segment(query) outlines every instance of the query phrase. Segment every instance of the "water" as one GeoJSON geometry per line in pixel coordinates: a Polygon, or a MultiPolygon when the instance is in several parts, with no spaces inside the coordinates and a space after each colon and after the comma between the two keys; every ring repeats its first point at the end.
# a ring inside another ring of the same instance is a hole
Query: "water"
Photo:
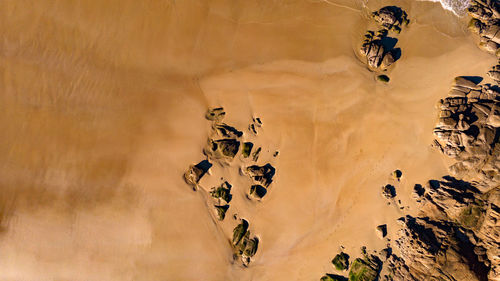
{"type": "Polygon", "coordinates": [[[469,0],[430,0],[428,1],[436,2],[440,2],[443,8],[452,12],[456,15],[459,16],[463,16],[466,12],[467,7],[469,6],[470,2],[469,0]]]}

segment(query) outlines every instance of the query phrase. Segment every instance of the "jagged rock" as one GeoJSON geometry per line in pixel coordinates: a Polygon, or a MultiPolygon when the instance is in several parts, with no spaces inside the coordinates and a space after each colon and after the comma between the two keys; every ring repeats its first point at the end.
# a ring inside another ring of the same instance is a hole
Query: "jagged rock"
{"type": "Polygon", "coordinates": [[[223,108],[221,107],[216,108],[208,109],[207,113],[206,113],[205,117],[207,120],[219,122],[222,121],[225,116],[225,112],[223,108]]]}
{"type": "Polygon", "coordinates": [[[492,79],[497,83],[500,83],[500,65],[496,65],[488,72],[488,76],[492,79]]]}
{"type": "Polygon", "coordinates": [[[220,206],[216,205],[213,207],[215,207],[218,217],[218,218],[220,221],[224,220],[225,216],[226,213],[230,206],[228,205],[224,205],[220,206]]]}
{"type": "Polygon", "coordinates": [[[487,280],[488,268],[478,257],[473,251],[474,245],[468,236],[468,232],[452,223],[444,221],[436,221],[426,218],[407,216],[401,220],[402,224],[402,228],[399,233],[399,237],[396,241],[396,245],[401,253],[401,259],[396,259],[392,261],[397,265],[392,265],[392,271],[397,273],[398,277],[391,280],[487,280]]]}
{"type": "Polygon", "coordinates": [[[262,122],[260,118],[256,117],[252,119],[252,124],[249,125],[249,131],[256,135],[257,135],[257,128],[258,128],[262,127],[262,122]]]}
{"type": "Polygon", "coordinates": [[[226,124],[221,123],[219,124],[215,124],[214,127],[215,133],[216,131],[220,137],[227,138],[236,139],[242,136],[243,134],[244,133],[240,131],[233,127],[226,124]]]}
{"type": "Polygon", "coordinates": [[[372,16],[377,23],[383,27],[393,31],[399,33],[404,25],[408,25],[409,23],[408,16],[406,12],[400,8],[395,6],[386,6],[377,11],[373,12],[372,16]]]}
{"type": "Polygon", "coordinates": [[[380,32],[376,34],[372,31],[368,31],[363,42],[362,46],[360,50],[360,54],[366,58],[369,68],[374,69],[387,70],[400,56],[395,54],[401,50],[399,49],[395,49],[386,42],[390,41],[397,40],[386,36],[388,35],[384,32],[380,32]]]}
{"type": "Polygon", "coordinates": [[[242,153],[242,154],[244,158],[248,158],[250,155],[251,151],[253,147],[253,143],[251,142],[245,142],[244,144],[243,142],[242,153]]]}
{"type": "Polygon", "coordinates": [[[253,165],[246,168],[246,172],[255,182],[260,184],[264,186],[264,187],[268,187],[271,183],[273,179],[275,173],[275,169],[270,163],[267,164],[263,166],[253,165]]]}
{"type": "Polygon", "coordinates": [[[240,258],[243,264],[247,267],[250,262],[252,257],[256,254],[258,248],[259,240],[257,237],[250,238],[249,224],[246,220],[242,220],[242,222],[238,225],[237,225],[233,231],[233,235],[232,244],[235,251],[234,256],[236,258],[240,258]]]}
{"type": "Polygon", "coordinates": [[[342,252],[338,254],[337,254],[331,261],[334,267],[338,270],[347,270],[349,267],[349,255],[343,252],[342,252]]]}
{"type": "Polygon", "coordinates": [[[238,225],[237,225],[233,231],[233,240],[232,238],[233,245],[237,245],[241,240],[246,233],[248,229],[249,225],[248,221],[244,220],[242,220],[242,222],[238,225]]]}
{"type": "Polygon", "coordinates": [[[481,78],[467,77],[456,77],[453,88],[448,97],[440,101],[439,106],[440,110],[438,122],[433,132],[436,137],[435,146],[445,154],[457,161],[450,169],[453,176],[472,180],[479,176],[490,180],[483,181],[485,190],[500,183],[497,178],[498,170],[496,164],[497,157],[493,155],[498,142],[496,141],[500,124],[500,112],[499,108],[500,94],[497,87],[486,84],[479,85],[476,81],[481,78]]]}
{"type": "Polygon", "coordinates": [[[258,147],[252,154],[252,160],[255,162],[257,162],[258,158],[259,158],[260,154],[262,148],[260,147],[258,147]]]}
{"type": "Polygon", "coordinates": [[[224,158],[231,159],[235,157],[239,150],[240,142],[234,139],[221,139],[219,140],[209,140],[209,144],[207,148],[204,149],[204,153],[209,157],[215,159],[219,159],[224,158]]]}
{"type": "Polygon", "coordinates": [[[266,194],[267,192],[267,190],[264,186],[260,185],[252,185],[250,189],[250,195],[251,195],[258,199],[262,199],[266,194]]]}
{"type": "Polygon", "coordinates": [[[184,179],[188,185],[190,185],[195,191],[197,188],[198,184],[200,180],[205,174],[211,168],[212,164],[206,160],[204,160],[199,163],[195,165],[191,165],[184,175],[184,179]]]}
{"type": "Polygon", "coordinates": [[[217,199],[221,199],[228,203],[231,201],[232,197],[231,193],[230,195],[231,188],[232,186],[226,181],[227,182],[223,182],[219,187],[214,187],[210,192],[211,196],[217,199]]]}
{"type": "Polygon", "coordinates": [[[395,187],[389,184],[388,184],[382,187],[382,194],[386,199],[390,199],[395,197],[396,196],[396,192],[395,187]]]}
{"type": "Polygon", "coordinates": [[[485,2],[476,0],[472,2],[468,9],[468,13],[472,18],[469,23],[469,29],[480,36],[480,46],[487,51],[498,56],[500,55],[499,46],[500,48],[500,15],[498,11],[499,2],[489,0],[485,2]]]}
{"type": "Polygon", "coordinates": [[[380,238],[384,238],[387,234],[387,225],[383,224],[385,225],[380,225],[376,227],[377,234],[379,237],[380,238]]]}
{"type": "Polygon", "coordinates": [[[382,264],[380,260],[377,256],[371,255],[365,255],[365,258],[359,258],[355,259],[351,265],[351,268],[349,274],[349,281],[374,281],[378,279],[379,273],[381,269],[382,264]]]}

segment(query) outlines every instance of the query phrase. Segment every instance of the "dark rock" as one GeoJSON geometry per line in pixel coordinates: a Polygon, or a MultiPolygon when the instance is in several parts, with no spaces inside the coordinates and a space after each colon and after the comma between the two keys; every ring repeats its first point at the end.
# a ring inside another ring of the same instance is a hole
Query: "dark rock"
{"type": "Polygon", "coordinates": [[[251,151],[253,147],[253,143],[251,142],[245,142],[244,144],[243,142],[242,153],[242,154],[244,158],[248,158],[250,155],[251,151]]]}
{"type": "Polygon", "coordinates": [[[225,113],[223,108],[221,107],[217,107],[219,108],[213,108],[208,110],[205,116],[206,119],[212,121],[218,121],[216,122],[222,121],[225,116],[225,113]]]}
{"type": "Polygon", "coordinates": [[[349,257],[346,253],[342,252],[338,254],[333,258],[332,263],[337,270],[347,270],[349,266],[349,257]]]}
{"type": "Polygon", "coordinates": [[[371,255],[371,256],[366,255],[364,258],[358,258],[353,261],[349,274],[349,281],[374,281],[378,279],[382,264],[380,260],[375,256],[371,255]]]}
{"type": "Polygon", "coordinates": [[[250,191],[250,195],[252,195],[256,198],[258,199],[262,199],[266,194],[267,193],[267,189],[264,187],[260,185],[252,185],[250,191]]]}
{"type": "Polygon", "coordinates": [[[269,163],[263,166],[253,165],[246,168],[246,171],[251,178],[257,183],[259,183],[264,186],[267,187],[272,183],[275,172],[275,168],[271,165],[269,163]]]}
{"type": "Polygon", "coordinates": [[[395,187],[389,184],[388,184],[382,187],[382,194],[385,198],[390,199],[395,197],[396,196],[396,192],[395,187]]]}
{"type": "Polygon", "coordinates": [[[380,225],[376,227],[377,233],[380,238],[384,238],[387,234],[387,225],[383,224],[385,225],[380,225]]]}
{"type": "Polygon", "coordinates": [[[220,206],[216,205],[214,206],[217,212],[218,218],[220,221],[224,220],[225,216],[226,213],[230,206],[228,205],[224,205],[220,206]]]}
{"type": "Polygon", "coordinates": [[[189,169],[185,172],[184,177],[186,183],[190,185],[193,189],[194,190],[196,190],[199,182],[200,180],[208,171],[211,168],[212,164],[206,160],[204,160],[199,163],[195,165],[191,165],[189,169]]]}
{"type": "Polygon", "coordinates": [[[232,197],[231,193],[230,195],[231,187],[232,187],[227,181],[223,183],[218,187],[214,187],[210,193],[214,198],[221,199],[228,203],[231,201],[232,197]]]}

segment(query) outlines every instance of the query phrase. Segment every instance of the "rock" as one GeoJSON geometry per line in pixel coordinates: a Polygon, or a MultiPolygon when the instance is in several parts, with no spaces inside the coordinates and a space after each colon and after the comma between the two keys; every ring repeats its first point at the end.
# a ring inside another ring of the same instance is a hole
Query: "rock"
{"type": "Polygon", "coordinates": [[[252,195],[256,198],[258,199],[262,199],[266,194],[267,193],[267,189],[264,186],[260,185],[252,185],[250,191],[250,195],[252,195]]]}
{"type": "Polygon", "coordinates": [[[199,163],[195,165],[191,165],[187,171],[185,172],[184,177],[185,182],[193,188],[193,190],[196,190],[199,182],[200,180],[205,174],[211,168],[212,164],[206,160],[204,160],[199,163]]]}
{"type": "Polygon", "coordinates": [[[377,233],[377,234],[379,237],[380,238],[384,238],[387,234],[387,225],[383,224],[385,225],[380,225],[376,227],[377,233]]]}
{"type": "Polygon", "coordinates": [[[232,197],[231,193],[230,195],[231,187],[232,187],[227,181],[223,183],[218,187],[216,187],[212,188],[212,191],[210,192],[211,196],[217,199],[221,199],[228,203],[231,201],[232,197]]]}
{"type": "Polygon", "coordinates": [[[232,241],[233,245],[235,245],[239,244],[239,243],[247,232],[248,230],[249,225],[248,221],[247,221],[243,219],[240,224],[235,227],[233,231],[233,237],[232,241]]]}
{"type": "Polygon", "coordinates": [[[459,87],[471,89],[478,90],[482,89],[476,85],[478,84],[469,79],[471,78],[469,78],[464,76],[460,76],[455,78],[455,85],[459,87]]]}
{"type": "Polygon", "coordinates": [[[391,80],[390,79],[387,75],[378,75],[377,78],[377,80],[382,82],[387,83],[391,80]]]}
{"type": "Polygon", "coordinates": [[[216,107],[218,108],[213,108],[208,110],[205,116],[205,117],[207,120],[219,122],[222,121],[225,116],[225,112],[223,108],[221,107],[216,107]]]}
{"type": "Polygon", "coordinates": [[[209,140],[209,144],[207,148],[205,148],[204,153],[209,157],[215,159],[219,159],[224,158],[231,159],[235,157],[239,150],[240,142],[234,139],[221,139],[219,140],[209,140]]]}
{"type": "Polygon", "coordinates": [[[242,154],[244,158],[248,158],[250,155],[251,151],[253,147],[253,143],[251,142],[245,142],[244,144],[243,142],[242,153],[242,154]]]}
{"type": "Polygon", "coordinates": [[[415,218],[408,215],[404,220],[404,224],[399,233],[399,237],[396,241],[396,245],[401,253],[401,260],[398,261],[400,269],[391,268],[393,272],[403,272],[406,279],[400,278],[396,278],[393,280],[487,280],[488,268],[478,258],[473,252],[474,246],[463,230],[455,227],[452,223],[447,222],[435,221],[428,218],[415,218]]]}
{"type": "Polygon", "coordinates": [[[257,161],[260,155],[261,149],[261,147],[258,147],[252,154],[252,159],[254,162],[258,162],[257,161]]]}
{"type": "Polygon", "coordinates": [[[395,197],[396,195],[395,187],[389,184],[388,184],[382,187],[382,194],[386,199],[390,199],[395,197]]]}
{"type": "Polygon", "coordinates": [[[349,274],[349,281],[374,281],[378,278],[381,267],[381,261],[377,257],[372,255],[370,256],[367,255],[363,258],[358,258],[353,261],[349,274]]]}
{"type": "Polygon", "coordinates": [[[342,252],[341,252],[334,257],[331,262],[336,269],[341,271],[343,270],[347,270],[349,266],[349,257],[346,253],[342,252]]]}
{"type": "Polygon", "coordinates": [[[498,56],[500,55],[499,47],[500,41],[500,16],[498,10],[498,1],[491,1],[489,0],[485,2],[476,0],[473,0],[467,11],[472,18],[469,23],[469,29],[481,37],[481,41],[480,46],[487,51],[498,56]]]}
{"type": "Polygon", "coordinates": [[[402,176],[402,172],[399,170],[395,170],[392,174],[392,175],[395,180],[400,181],[400,180],[402,176]]]}
{"type": "Polygon", "coordinates": [[[377,11],[373,12],[372,16],[377,23],[383,27],[398,33],[400,32],[403,26],[407,26],[409,23],[408,16],[406,12],[400,8],[395,6],[386,6],[377,11]]]}
{"type": "MultiPolygon", "coordinates": [[[[434,145],[446,155],[458,161],[450,167],[453,176],[460,177],[469,177],[490,175],[496,168],[487,170],[483,163],[489,162],[492,157],[492,152],[496,145],[495,140],[498,134],[497,130],[500,126],[500,111],[499,109],[500,93],[497,92],[498,88],[487,84],[479,85],[476,81],[482,78],[478,78],[461,76],[456,78],[453,88],[448,97],[440,101],[439,105],[440,111],[439,116],[439,120],[434,131],[436,138],[434,145]]],[[[485,176],[493,181],[497,178],[493,176],[485,176]]],[[[493,186],[494,182],[483,182],[489,186],[493,186]]]]}
{"type": "Polygon", "coordinates": [[[232,244],[235,252],[234,255],[235,258],[240,258],[240,259],[244,266],[248,266],[252,258],[256,253],[258,249],[259,241],[257,237],[250,238],[251,234],[249,230],[249,224],[246,220],[242,220],[242,222],[238,225],[237,225],[233,231],[233,235],[232,244]]]}
{"type": "Polygon", "coordinates": [[[226,213],[230,206],[228,205],[224,205],[220,206],[216,205],[213,207],[215,207],[218,217],[218,218],[220,221],[224,220],[225,216],[226,213]]]}
{"type": "Polygon", "coordinates": [[[253,165],[246,168],[246,171],[249,176],[255,181],[253,182],[259,183],[265,187],[268,187],[271,183],[273,179],[275,172],[275,168],[271,165],[269,163],[263,166],[253,165]]]}
{"type": "Polygon", "coordinates": [[[388,37],[385,33],[382,33],[377,35],[372,31],[368,31],[363,42],[360,52],[362,56],[366,57],[367,63],[370,69],[387,70],[389,66],[393,64],[398,58],[394,53],[400,51],[399,49],[395,49],[392,47],[387,50],[384,46],[384,42],[396,40],[396,39],[388,37]]]}
{"type": "Polygon", "coordinates": [[[496,65],[498,66],[495,66],[487,73],[489,77],[495,81],[496,83],[500,83],[500,65],[496,65]]]}
{"type": "Polygon", "coordinates": [[[225,138],[236,139],[242,136],[243,134],[242,132],[233,127],[226,124],[221,123],[219,124],[215,124],[214,127],[215,132],[217,132],[219,136],[225,138]]]}

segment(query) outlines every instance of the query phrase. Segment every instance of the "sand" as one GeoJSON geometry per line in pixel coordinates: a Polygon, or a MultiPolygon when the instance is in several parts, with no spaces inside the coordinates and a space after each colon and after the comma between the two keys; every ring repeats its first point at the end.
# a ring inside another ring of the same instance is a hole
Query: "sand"
{"type": "Polygon", "coordinates": [[[0,280],[318,280],[324,273],[333,271],[330,261],[342,246],[355,258],[361,246],[380,251],[386,243],[375,235],[375,226],[388,223],[389,237],[394,237],[395,220],[404,213],[381,197],[380,188],[387,183],[395,183],[402,206],[416,212],[410,196],[414,185],[447,174],[447,161],[430,146],[437,115],[436,102],[446,95],[455,75],[483,75],[496,60],[476,47],[473,37],[466,31],[465,22],[434,2],[397,1],[408,13],[412,23],[398,37],[403,56],[390,72],[391,82],[386,85],[378,82],[356,54],[366,28],[373,28],[368,12],[394,2],[369,0],[366,7],[359,1],[121,1],[5,1],[0,29],[3,40],[1,52],[0,139],[0,207],[2,211],[0,242],[0,280]],[[226,121],[243,131],[255,116],[265,123],[255,141],[265,148],[261,162],[271,158],[277,171],[269,193],[262,202],[248,203],[244,197],[245,181],[237,174],[238,160],[228,167],[215,166],[200,184],[209,189],[223,176],[235,186],[234,211],[251,222],[252,232],[262,240],[258,252],[248,269],[233,263],[226,233],[214,222],[201,192],[193,192],[181,177],[188,166],[204,159],[202,152],[210,125],[203,115],[210,106],[223,106],[227,113],[226,121]],[[391,174],[397,168],[404,173],[400,183],[392,181],[391,174]],[[270,155],[278,149],[280,154],[275,158],[270,155]]]}

